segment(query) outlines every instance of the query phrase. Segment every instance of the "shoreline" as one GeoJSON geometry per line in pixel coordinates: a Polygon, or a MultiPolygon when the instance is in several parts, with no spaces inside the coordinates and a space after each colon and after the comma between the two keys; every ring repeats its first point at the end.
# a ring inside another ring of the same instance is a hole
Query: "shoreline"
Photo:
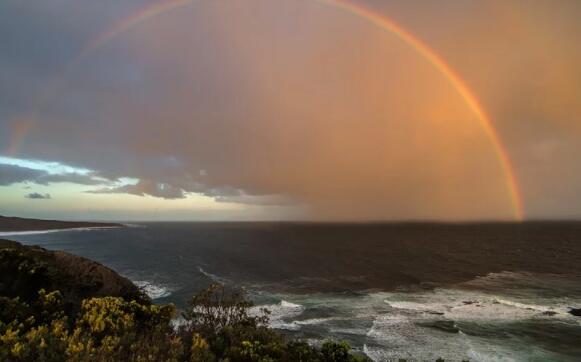
{"type": "Polygon", "coordinates": [[[126,225],[120,223],[100,222],[78,221],[66,221],[54,220],[36,219],[0,216],[0,236],[17,235],[39,234],[64,231],[69,230],[85,230],[107,228],[114,228],[125,227],[126,225]]]}
{"type": "Polygon", "coordinates": [[[117,226],[104,226],[82,227],[76,227],[53,229],[30,230],[6,231],[0,231],[0,237],[8,236],[21,235],[29,235],[44,234],[61,232],[70,231],[86,231],[104,229],[114,229],[128,227],[125,225],[121,225],[117,226]]]}

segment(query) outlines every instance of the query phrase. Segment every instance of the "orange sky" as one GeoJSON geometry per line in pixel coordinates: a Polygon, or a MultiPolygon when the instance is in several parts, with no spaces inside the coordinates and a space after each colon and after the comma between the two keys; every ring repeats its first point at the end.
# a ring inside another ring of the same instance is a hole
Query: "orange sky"
{"type": "MultiPolygon", "coordinates": [[[[22,147],[22,158],[39,158],[87,167],[110,177],[133,177],[244,204],[244,196],[269,196],[289,202],[276,211],[284,218],[285,208],[301,207],[302,218],[333,220],[423,219],[465,220],[514,218],[514,207],[498,152],[473,109],[439,70],[402,40],[362,18],[313,1],[283,1],[274,6],[267,0],[191,3],[146,20],[119,33],[68,70],[62,91],[37,110],[40,120],[22,147]],[[95,154],[103,144],[108,148],[102,157],[95,154]],[[165,159],[177,160],[169,167],[165,159]]],[[[422,7],[403,1],[386,2],[359,2],[381,15],[389,16],[425,42],[455,69],[489,114],[514,165],[528,217],[571,217],[581,213],[571,201],[581,176],[573,151],[581,149],[578,115],[581,110],[581,49],[573,41],[581,32],[573,14],[580,9],[575,3],[563,1],[556,6],[539,2],[475,2],[445,1],[439,6],[422,7]]],[[[160,207],[171,209],[171,201],[159,198],[160,207]]]]}

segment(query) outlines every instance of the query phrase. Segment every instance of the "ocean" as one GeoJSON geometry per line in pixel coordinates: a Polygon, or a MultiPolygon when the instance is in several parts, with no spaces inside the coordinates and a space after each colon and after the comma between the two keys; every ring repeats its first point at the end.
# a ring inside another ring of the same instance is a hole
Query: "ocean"
{"type": "Polygon", "coordinates": [[[406,358],[413,360],[434,360],[440,356],[449,361],[581,361],[581,318],[568,313],[571,307],[581,308],[581,222],[534,222],[526,223],[441,224],[417,223],[326,224],[322,223],[145,223],[124,228],[62,231],[46,233],[7,235],[2,237],[55,250],[63,250],[98,261],[127,277],[143,288],[158,303],[173,303],[184,309],[189,296],[213,283],[218,282],[242,291],[257,304],[271,310],[271,326],[287,334],[316,344],[330,338],[348,341],[353,347],[378,362],[406,358]]]}

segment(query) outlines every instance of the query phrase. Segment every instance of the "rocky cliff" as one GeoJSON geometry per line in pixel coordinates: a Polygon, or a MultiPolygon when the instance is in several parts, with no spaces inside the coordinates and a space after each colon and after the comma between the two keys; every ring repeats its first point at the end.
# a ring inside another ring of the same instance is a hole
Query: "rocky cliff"
{"type": "Polygon", "coordinates": [[[94,261],[60,251],[51,251],[35,246],[26,246],[14,241],[0,239],[0,297],[18,297],[23,301],[36,300],[39,289],[44,289],[48,292],[58,290],[62,293],[68,312],[73,313],[78,310],[82,300],[89,297],[112,296],[122,297],[127,300],[138,300],[144,302],[148,302],[147,298],[132,282],[106,267],[94,261]]]}

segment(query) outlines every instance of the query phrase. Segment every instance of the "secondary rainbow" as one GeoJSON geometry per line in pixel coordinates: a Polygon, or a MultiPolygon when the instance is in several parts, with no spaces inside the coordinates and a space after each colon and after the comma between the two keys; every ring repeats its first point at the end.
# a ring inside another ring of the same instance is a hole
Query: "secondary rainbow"
{"type": "MultiPolygon", "coordinates": [[[[426,44],[394,21],[363,6],[346,0],[312,0],[312,1],[333,7],[363,19],[376,26],[396,36],[413,49],[427,61],[442,75],[464,100],[468,106],[477,117],[483,130],[492,144],[506,179],[507,189],[509,193],[515,219],[522,220],[524,216],[524,209],[516,177],[511,162],[491,119],[484,110],[478,99],[452,67],[446,63],[444,59],[426,44]]],[[[177,8],[194,2],[194,0],[165,0],[149,6],[118,22],[107,31],[99,35],[90,41],[66,67],[69,68],[123,32],[144,21],[177,8]]]]}
{"type": "Polygon", "coordinates": [[[137,24],[157,15],[165,13],[173,9],[192,3],[194,0],[167,0],[155,3],[144,8],[133,14],[128,17],[122,19],[114,24],[110,29],[103,33],[102,33],[87,43],[69,65],[69,67],[89,54],[94,50],[99,48],[113,38],[137,24]]]}

